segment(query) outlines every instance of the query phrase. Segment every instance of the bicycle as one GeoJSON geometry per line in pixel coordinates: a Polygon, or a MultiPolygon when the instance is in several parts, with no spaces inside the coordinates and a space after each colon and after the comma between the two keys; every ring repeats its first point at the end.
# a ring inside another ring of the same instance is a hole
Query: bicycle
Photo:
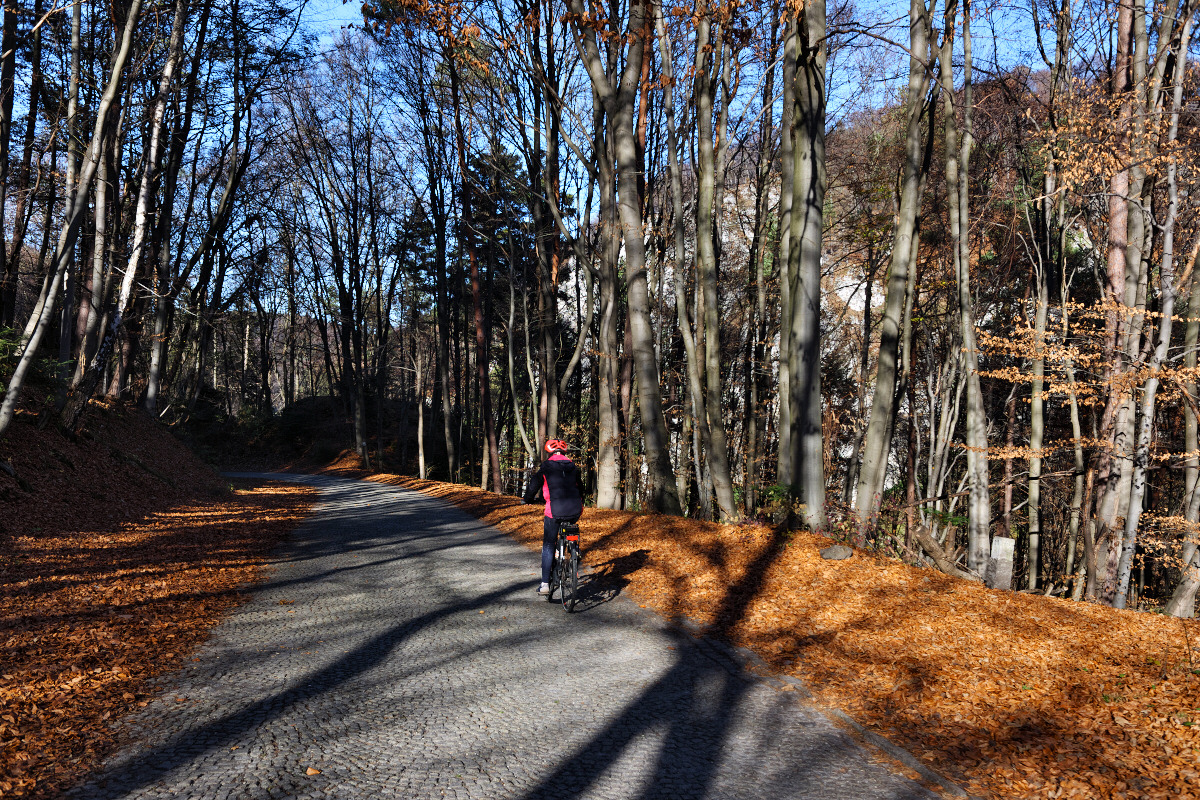
{"type": "Polygon", "coordinates": [[[559,589],[559,599],[568,613],[573,611],[577,599],[578,585],[578,573],[580,557],[579,538],[579,527],[574,520],[556,520],[558,528],[551,570],[550,592],[546,598],[553,603],[555,590],[559,589]]]}

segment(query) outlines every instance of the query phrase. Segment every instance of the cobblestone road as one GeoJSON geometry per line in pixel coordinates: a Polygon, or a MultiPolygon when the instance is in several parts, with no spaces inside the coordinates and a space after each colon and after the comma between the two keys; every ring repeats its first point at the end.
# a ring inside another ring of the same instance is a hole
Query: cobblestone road
{"type": "Polygon", "coordinates": [[[929,792],[877,764],[841,730],[788,694],[770,687],[626,599],[589,603],[575,615],[535,597],[535,556],[494,529],[439,501],[394,487],[337,479],[295,476],[324,492],[312,518],[273,556],[268,581],[217,629],[189,668],[160,682],[161,697],[125,724],[135,744],[109,761],[104,771],[72,793],[73,798],[177,798],[259,800],[265,798],[771,798],[932,798],[929,792]]]}

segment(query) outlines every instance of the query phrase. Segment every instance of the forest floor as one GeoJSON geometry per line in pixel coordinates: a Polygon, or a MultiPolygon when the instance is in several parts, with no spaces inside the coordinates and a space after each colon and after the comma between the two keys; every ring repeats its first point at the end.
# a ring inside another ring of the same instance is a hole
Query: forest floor
{"type": "MultiPolygon", "coordinates": [[[[757,525],[727,526],[669,517],[589,509],[583,518],[585,562],[596,578],[669,618],[694,620],[713,636],[756,650],[772,668],[803,680],[821,704],[841,709],[980,797],[1188,798],[1200,795],[1200,624],[1032,595],[1000,592],[860,551],[847,561],[825,561],[817,553],[825,538],[757,525]]],[[[149,679],[179,667],[258,575],[261,558],[306,515],[313,494],[304,487],[244,484],[232,488],[147,416],[120,408],[97,408],[85,436],[72,442],[22,413],[0,444],[0,458],[17,476],[0,469],[0,795],[50,798],[98,764],[114,743],[108,724],[150,697],[149,679]]],[[[344,463],[327,471],[410,487],[447,500],[535,548],[541,543],[541,510],[508,498],[460,486],[389,475],[365,475],[344,463]]]]}
{"type": "MultiPolygon", "coordinates": [[[[999,798],[1200,798],[1200,623],[1035,595],[999,591],[861,551],[844,561],[823,560],[817,550],[831,543],[822,537],[758,525],[722,525],[673,517],[587,509],[582,519],[584,562],[594,576],[666,617],[699,622],[708,634],[754,650],[776,670],[803,680],[821,704],[842,709],[859,723],[897,743],[975,796],[999,798]]],[[[464,486],[354,470],[349,460],[324,471],[405,486],[448,501],[537,549],[542,537],[542,508],[464,486]]]]}
{"type": "Polygon", "coordinates": [[[223,615],[245,598],[241,590],[258,578],[262,556],[306,516],[313,492],[298,486],[223,481],[160,425],[139,411],[94,406],[84,435],[72,442],[51,428],[39,429],[34,414],[20,413],[0,444],[0,462],[13,470],[0,470],[0,797],[52,798],[98,765],[115,744],[111,721],[149,701],[153,677],[179,668],[223,615]]]}

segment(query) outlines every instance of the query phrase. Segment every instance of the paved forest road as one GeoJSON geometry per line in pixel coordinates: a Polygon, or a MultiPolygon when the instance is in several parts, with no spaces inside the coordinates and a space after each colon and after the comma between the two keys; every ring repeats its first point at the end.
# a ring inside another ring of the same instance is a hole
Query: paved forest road
{"type": "Polygon", "coordinates": [[[309,476],[253,475],[317,485],[324,494],[313,515],[273,556],[267,582],[217,629],[189,668],[162,681],[163,695],[127,723],[138,744],[110,760],[105,770],[70,794],[74,798],[245,798],[546,798],[822,798],[932,798],[926,790],[878,765],[844,733],[787,694],[747,676],[630,601],[590,602],[574,615],[536,598],[535,556],[498,531],[435,499],[387,485],[309,476]]]}

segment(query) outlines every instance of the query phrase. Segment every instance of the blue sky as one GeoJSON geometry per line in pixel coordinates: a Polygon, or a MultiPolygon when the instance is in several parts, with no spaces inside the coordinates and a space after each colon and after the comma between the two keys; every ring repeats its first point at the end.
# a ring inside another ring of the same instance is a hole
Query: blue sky
{"type": "Polygon", "coordinates": [[[344,3],[340,0],[310,0],[303,13],[303,18],[308,27],[324,41],[339,29],[351,24],[358,26],[362,23],[361,0],[350,0],[344,3]]]}

